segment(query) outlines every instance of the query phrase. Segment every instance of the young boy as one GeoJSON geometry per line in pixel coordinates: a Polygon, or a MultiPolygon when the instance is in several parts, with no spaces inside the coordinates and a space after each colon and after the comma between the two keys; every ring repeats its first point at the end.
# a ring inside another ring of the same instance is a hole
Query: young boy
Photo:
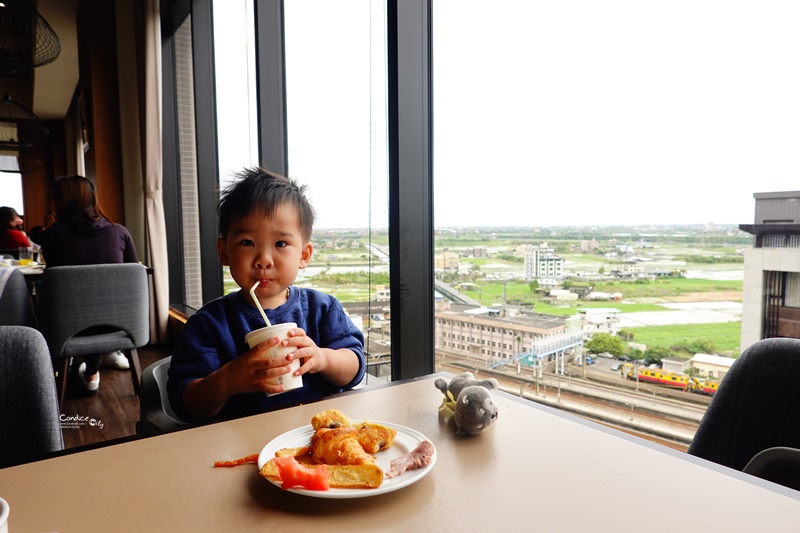
{"type": "Polygon", "coordinates": [[[186,421],[212,417],[233,418],[306,402],[350,388],[362,380],[365,370],[362,334],[348,318],[339,302],[334,297],[314,290],[291,287],[299,270],[306,268],[314,250],[310,240],[315,213],[304,195],[305,186],[298,186],[294,181],[259,168],[241,171],[234,183],[223,192],[218,205],[219,231],[217,249],[221,263],[229,267],[233,279],[241,289],[208,303],[188,320],[174,350],[169,371],[168,390],[171,405],[179,417],[186,421]],[[247,333],[265,326],[264,320],[248,293],[257,281],[258,286],[255,292],[271,324],[294,322],[297,326],[282,343],[298,348],[283,360],[275,361],[264,356],[268,350],[279,343],[277,336],[250,350],[244,338],[247,333]],[[304,387],[272,396],[266,394],[281,392],[283,387],[265,383],[267,379],[289,372],[289,362],[299,358],[302,364],[296,374],[303,376],[304,387]]]}

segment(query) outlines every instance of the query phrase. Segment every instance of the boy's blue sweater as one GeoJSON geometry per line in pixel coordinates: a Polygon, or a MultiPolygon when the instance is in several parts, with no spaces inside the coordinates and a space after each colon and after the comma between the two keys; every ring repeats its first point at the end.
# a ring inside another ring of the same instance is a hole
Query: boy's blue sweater
{"type": "MultiPolygon", "coordinates": [[[[353,380],[344,387],[334,386],[319,374],[307,373],[303,375],[304,387],[269,397],[263,393],[251,393],[232,396],[216,417],[226,419],[249,415],[307,402],[350,388],[362,380],[365,370],[365,360],[363,350],[364,336],[344,312],[340,302],[332,296],[315,290],[291,287],[288,302],[273,310],[264,310],[271,324],[294,322],[320,347],[334,349],[347,348],[355,352],[359,359],[359,371],[353,380]]],[[[244,293],[240,291],[217,298],[204,306],[187,321],[173,352],[169,372],[168,389],[171,406],[183,421],[197,420],[186,411],[182,401],[183,390],[189,382],[206,376],[250,349],[244,339],[246,334],[265,325],[258,308],[242,300],[244,293]]]]}

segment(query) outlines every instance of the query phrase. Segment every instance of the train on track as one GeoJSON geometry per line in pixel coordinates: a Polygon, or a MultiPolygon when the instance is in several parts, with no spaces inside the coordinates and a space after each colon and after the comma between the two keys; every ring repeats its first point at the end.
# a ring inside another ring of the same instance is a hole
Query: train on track
{"type": "MultiPolygon", "coordinates": [[[[713,380],[707,379],[702,379],[679,373],[665,371],[661,369],[653,369],[645,367],[638,367],[638,380],[641,382],[645,382],[696,393],[710,395],[714,395],[718,389],[719,383],[713,380]]],[[[633,364],[629,363],[624,363],[620,369],[621,373],[629,380],[633,380],[637,379],[637,375],[633,364]]]]}

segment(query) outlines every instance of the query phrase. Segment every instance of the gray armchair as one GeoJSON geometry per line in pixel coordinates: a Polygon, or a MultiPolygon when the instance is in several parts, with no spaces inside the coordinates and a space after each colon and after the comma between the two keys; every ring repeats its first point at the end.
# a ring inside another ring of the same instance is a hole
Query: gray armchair
{"type": "Polygon", "coordinates": [[[59,406],[63,405],[67,383],[70,358],[107,353],[119,350],[126,354],[130,362],[134,393],[139,395],[141,370],[137,349],[149,343],[149,292],[146,269],[139,263],[112,264],[48,267],[43,274],[39,299],[39,315],[41,328],[50,350],[54,368],[58,369],[59,406]]]}
{"type": "Polygon", "coordinates": [[[0,429],[0,468],[33,460],[64,448],[55,383],[49,351],[46,343],[40,332],[32,328],[21,326],[0,326],[0,429]]]}
{"type": "Polygon", "coordinates": [[[32,302],[29,288],[24,276],[17,268],[3,267],[0,271],[0,325],[16,325],[37,328],[37,322],[32,302]]]}

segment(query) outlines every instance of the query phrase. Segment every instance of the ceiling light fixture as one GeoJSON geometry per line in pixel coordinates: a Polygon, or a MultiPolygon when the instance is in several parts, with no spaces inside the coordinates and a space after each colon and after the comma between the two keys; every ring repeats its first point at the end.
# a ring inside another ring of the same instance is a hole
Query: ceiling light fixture
{"type": "Polygon", "coordinates": [[[49,136],[49,131],[34,113],[21,104],[12,100],[6,93],[0,103],[0,172],[26,173],[42,165],[42,161],[32,148],[44,142],[49,136]]]}
{"type": "Polygon", "coordinates": [[[30,0],[5,0],[0,5],[0,74],[12,74],[24,72],[52,62],[59,56],[61,49],[60,42],[55,32],[34,7],[30,0]]]}

